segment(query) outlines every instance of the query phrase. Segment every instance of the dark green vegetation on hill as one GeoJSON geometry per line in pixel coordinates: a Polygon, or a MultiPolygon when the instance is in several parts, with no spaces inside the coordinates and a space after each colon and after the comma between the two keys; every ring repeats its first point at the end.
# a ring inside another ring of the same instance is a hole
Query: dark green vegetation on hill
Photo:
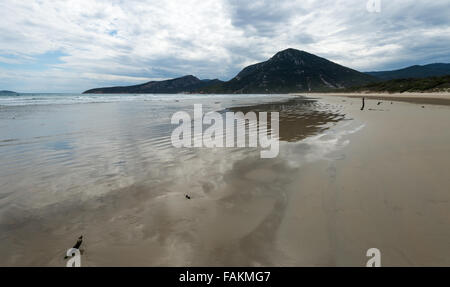
{"type": "Polygon", "coordinates": [[[143,84],[130,86],[114,87],[98,88],[89,90],[84,92],[84,94],[110,94],[125,93],[130,94],[149,93],[147,94],[156,93],[172,93],[193,92],[198,90],[206,86],[217,84],[221,83],[222,81],[216,79],[214,80],[201,80],[191,75],[164,81],[151,81],[143,84]]]}
{"type": "Polygon", "coordinates": [[[343,88],[365,84],[375,81],[374,77],[340,65],[325,59],[306,52],[293,49],[287,49],[276,54],[270,59],[264,62],[252,65],[245,68],[235,77],[229,81],[200,90],[205,93],[283,93],[313,91],[321,91],[331,89],[343,88]]]}
{"type": "Polygon", "coordinates": [[[246,67],[236,76],[229,81],[225,82],[218,80],[201,80],[191,75],[164,81],[153,81],[138,85],[117,87],[98,88],[89,90],[83,93],[99,93],[103,94],[128,93],[233,93],[243,94],[258,93],[284,93],[307,92],[318,92],[379,91],[393,92],[416,91],[440,91],[448,89],[448,77],[422,79],[431,76],[440,76],[450,74],[450,64],[433,64],[422,66],[414,66],[403,69],[392,71],[362,73],[306,52],[290,48],[277,53],[269,60],[246,67]],[[380,82],[384,80],[392,80],[385,82],[380,82]]]}
{"type": "Polygon", "coordinates": [[[387,92],[392,93],[415,92],[441,92],[450,91],[450,75],[446,76],[440,77],[434,77],[415,79],[412,78],[408,79],[398,79],[375,83],[372,83],[367,85],[340,90],[339,92],[387,92]]]}
{"type": "Polygon", "coordinates": [[[378,78],[382,80],[403,79],[414,78],[439,77],[441,76],[450,75],[450,64],[440,63],[430,64],[421,66],[417,65],[409,67],[402,69],[390,71],[369,72],[365,73],[378,78]]]}

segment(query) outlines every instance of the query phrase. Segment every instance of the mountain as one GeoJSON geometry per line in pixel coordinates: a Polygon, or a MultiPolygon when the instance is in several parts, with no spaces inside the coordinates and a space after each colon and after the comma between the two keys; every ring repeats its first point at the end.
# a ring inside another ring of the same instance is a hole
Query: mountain
{"type": "Polygon", "coordinates": [[[2,90],[1,89],[0,94],[7,95],[13,95],[18,93],[15,92],[6,90],[2,90]]]}
{"type": "Polygon", "coordinates": [[[413,78],[421,78],[441,76],[450,75],[450,64],[440,63],[434,63],[436,64],[431,64],[420,66],[422,65],[417,65],[397,70],[389,71],[367,72],[366,74],[376,77],[382,80],[402,79],[413,78]]]}
{"type": "Polygon", "coordinates": [[[446,75],[448,76],[437,77],[419,78],[397,79],[374,83],[367,85],[359,87],[354,87],[347,89],[342,90],[339,92],[387,92],[392,93],[415,92],[450,92],[450,75],[446,75]]]}
{"type": "Polygon", "coordinates": [[[202,92],[209,93],[282,93],[329,90],[361,85],[376,81],[374,77],[340,65],[325,59],[306,52],[290,48],[277,53],[273,57],[266,61],[246,67],[235,77],[229,81],[202,89],[202,92]]]}
{"type": "Polygon", "coordinates": [[[142,84],[130,86],[108,87],[102,88],[98,88],[85,91],[84,94],[115,94],[120,93],[133,94],[146,93],[150,94],[155,93],[174,93],[191,92],[207,87],[211,85],[216,85],[223,82],[217,79],[211,80],[201,80],[192,75],[188,75],[183,77],[162,81],[152,81],[142,84]]]}

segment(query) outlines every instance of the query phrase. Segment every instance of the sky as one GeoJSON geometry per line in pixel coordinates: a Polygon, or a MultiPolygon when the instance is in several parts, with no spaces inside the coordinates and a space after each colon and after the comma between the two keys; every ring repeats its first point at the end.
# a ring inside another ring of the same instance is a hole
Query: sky
{"type": "Polygon", "coordinates": [[[0,0],[0,90],[13,90],[19,92],[69,92],[78,93],[94,87],[137,84],[152,80],[160,80],[192,74],[202,79],[211,78],[229,80],[247,65],[267,60],[277,52],[289,48],[303,50],[360,71],[371,71],[395,69],[417,64],[425,64],[439,62],[450,63],[450,0],[317,0],[279,0],[275,1],[245,0],[109,0],[0,0]]]}

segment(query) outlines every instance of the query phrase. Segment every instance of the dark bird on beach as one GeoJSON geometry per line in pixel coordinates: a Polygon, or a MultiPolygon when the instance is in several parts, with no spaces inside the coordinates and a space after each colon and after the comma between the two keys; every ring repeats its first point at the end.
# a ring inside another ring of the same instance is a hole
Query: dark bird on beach
{"type": "Polygon", "coordinates": [[[383,102],[378,102],[377,105],[379,105],[383,102]]]}
{"type": "Polygon", "coordinates": [[[186,194],[186,196],[185,194],[186,199],[191,199],[191,197],[190,196],[186,194]]]}
{"type": "MultiPolygon", "coordinates": [[[[77,241],[73,247],[75,249],[79,249],[83,241],[83,236],[80,236],[77,241]]],[[[69,258],[67,255],[63,258],[65,259],[69,258]]]]}

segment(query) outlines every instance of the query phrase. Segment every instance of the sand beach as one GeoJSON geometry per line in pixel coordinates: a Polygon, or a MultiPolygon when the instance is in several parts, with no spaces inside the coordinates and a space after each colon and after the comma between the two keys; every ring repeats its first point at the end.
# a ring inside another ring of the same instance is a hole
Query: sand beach
{"type": "MultiPolygon", "coordinates": [[[[273,159],[261,159],[257,149],[173,149],[170,144],[169,117],[159,115],[158,125],[146,125],[158,121],[156,102],[85,104],[58,106],[58,112],[50,106],[1,108],[3,116],[15,114],[16,130],[9,130],[11,140],[2,138],[0,150],[6,160],[1,171],[0,222],[0,266],[65,266],[64,254],[80,235],[84,236],[82,266],[365,266],[367,248],[379,248],[383,266],[448,266],[450,262],[450,178],[448,174],[450,147],[450,107],[429,102],[417,102],[386,95],[366,96],[366,108],[362,112],[360,95],[308,94],[309,99],[292,96],[282,99],[266,99],[264,104],[255,104],[261,100],[214,99],[209,102],[211,110],[233,109],[245,111],[256,110],[280,111],[280,155],[273,159]],[[50,131],[48,135],[25,139],[18,132],[19,126],[31,118],[50,131]],[[65,130],[52,123],[55,117],[65,121],[64,114],[79,114],[80,118],[66,117],[79,129],[65,130]],[[85,115],[98,117],[94,124],[82,122],[85,115]],[[121,116],[117,121],[111,121],[111,113],[121,116]],[[155,115],[149,118],[148,113],[153,107],[155,115]]],[[[171,111],[190,107],[195,100],[171,101],[171,111]]]]}

